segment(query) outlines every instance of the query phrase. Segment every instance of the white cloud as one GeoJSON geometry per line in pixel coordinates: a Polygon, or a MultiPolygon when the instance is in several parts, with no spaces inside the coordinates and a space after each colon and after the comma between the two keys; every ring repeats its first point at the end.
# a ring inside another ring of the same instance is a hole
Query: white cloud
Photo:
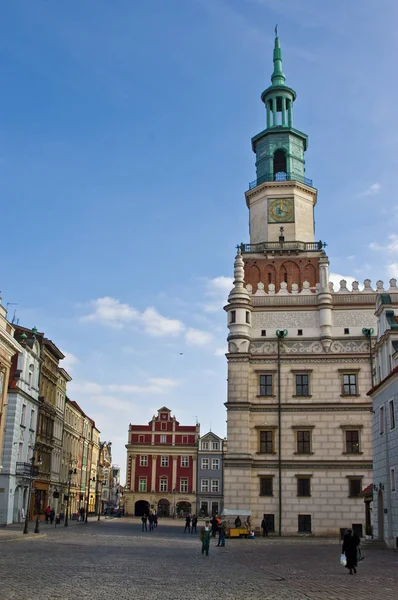
{"type": "Polygon", "coordinates": [[[82,317],[82,321],[89,321],[96,322],[116,328],[120,329],[129,324],[135,323],[142,326],[144,331],[149,335],[155,337],[160,337],[166,335],[177,335],[183,332],[185,328],[182,322],[176,319],[170,319],[161,315],[154,307],[149,307],[142,312],[139,311],[127,304],[123,304],[119,300],[109,297],[103,297],[92,301],[93,311],[89,314],[82,317]]]}
{"type": "Polygon", "coordinates": [[[185,332],[185,339],[187,344],[192,345],[201,346],[209,344],[213,338],[212,334],[207,332],[196,329],[190,328],[185,332]]]}
{"type": "Polygon", "coordinates": [[[228,354],[228,347],[226,346],[224,347],[220,347],[215,350],[214,353],[215,356],[220,356],[224,357],[227,352],[228,354]]]}
{"type": "Polygon", "coordinates": [[[108,391],[112,394],[118,393],[121,394],[146,394],[150,393],[155,394],[163,394],[180,385],[180,380],[169,378],[148,378],[142,385],[134,384],[100,384],[88,381],[76,382],[71,381],[68,388],[73,396],[74,393],[83,396],[92,396],[95,400],[99,397],[108,396],[108,391]]]}
{"type": "Polygon", "coordinates": [[[398,251],[398,235],[394,234],[393,234],[388,237],[389,242],[388,243],[384,245],[377,242],[372,242],[368,245],[371,250],[378,251],[383,251],[389,253],[397,253],[398,251]]]}
{"type": "Polygon", "coordinates": [[[72,353],[64,351],[61,350],[65,357],[60,363],[60,367],[66,370],[70,375],[73,370],[73,367],[79,362],[77,357],[72,353]]]}
{"type": "Polygon", "coordinates": [[[213,279],[207,279],[206,286],[205,295],[210,301],[204,306],[205,312],[212,312],[221,311],[222,307],[226,304],[228,295],[233,286],[233,278],[224,276],[220,276],[213,279]]]}
{"type": "Polygon", "coordinates": [[[371,184],[368,188],[358,195],[364,197],[369,196],[373,196],[378,194],[381,192],[382,188],[381,184],[378,182],[374,182],[376,183],[371,184]]]}
{"type": "MultiPolygon", "coordinates": [[[[344,279],[347,283],[348,290],[351,287],[353,282],[358,280],[355,277],[351,276],[342,275],[337,273],[330,273],[329,280],[331,282],[334,284],[334,291],[338,291],[340,288],[340,281],[344,279]]],[[[359,289],[363,289],[363,284],[359,284],[359,289]]]]}
{"type": "Polygon", "coordinates": [[[388,273],[391,278],[398,278],[398,263],[391,263],[387,265],[387,267],[388,273]]]}

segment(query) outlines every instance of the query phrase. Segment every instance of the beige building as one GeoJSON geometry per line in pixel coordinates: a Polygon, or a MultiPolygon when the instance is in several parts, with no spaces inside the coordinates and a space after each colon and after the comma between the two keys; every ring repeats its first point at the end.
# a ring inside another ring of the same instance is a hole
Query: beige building
{"type": "MultiPolygon", "coordinates": [[[[256,155],[257,179],[251,183],[245,195],[250,217],[250,243],[241,245],[235,260],[234,285],[225,308],[228,315],[228,447],[224,463],[224,508],[229,509],[251,509],[253,524],[258,527],[265,516],[270,529],[281,535],[309,534],[320,535],[339,535],[340,529],[352,526],[365,536],[365,510],[361,491],[372,482],[372,406],[367,393],[372,384],[370,344],[376,324],[374,309],[377,294],[384,291],[383,282],[377,281],[376,291],[366,279],[362,292],[355,281],[349,290],[344,280],[336,291],[329,281],[329,262],[322,243],[314,241],[314,211],[318,192],[304,174],[304,155],[307,145],[307,136],[292,127],[292,104],[296,97],[295,92],[285,86],[278,38],[275,39],[273,84],[261,95],[267,109],[267,128],[251,140],[256,155]]],[[[398,292],[395,280],[391,280],[388,292],[398,292]]]]}
{"type": "Polygon", "coordinates": [[[66,510],[68,489],[70,493],[69,500],[69,514],[75,514],[81,506],[81,500],[80,495],[82,474],[83,430],[83,416],[80,409],[77,404],[66,397],[62,453],[61,478],[63,490],[64,505],[62,509],[66,510]]]}

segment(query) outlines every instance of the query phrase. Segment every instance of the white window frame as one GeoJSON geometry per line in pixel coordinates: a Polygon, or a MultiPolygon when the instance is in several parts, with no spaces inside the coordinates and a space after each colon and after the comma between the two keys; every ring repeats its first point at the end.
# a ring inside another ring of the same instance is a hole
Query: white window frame
{"type": "Polygon", "coordinates": [[[161,430],[163,431],[167,431],[167,423],[163,422],[161,422],[161,430]]]}
{"type": "Polygon", "coordinates": [[[201,492],[209,492],[209,479],[201,479],[201,492]]]}
{"type": "Polygon", "coordinates": [[[212,479],[211,482],[211,492],[214,493],[219,493],[220,487],[220,483],[219,479],[212,479]]]}
{"type": "Polygon", "coordinates": [[[139,491],[142,492],[146,492],[147,490],[147,478],[145,477],[140,477],[139,480],[139,491]]]}
{"type": "Polygon", "coordinates": [[[169,456],[163,455],[161,457],[161,467],[169,467],[169,456]]]}
{"type": "Polygon", "coordinates": [[[188,478],[180,478],[180,493],[188,493],[188,478]]]}
{"type": "Polygon", "coordinates": [[[167,436],[165,435],[161,435],[160,438],[160,443],[167,443],[167,436]]]}
{"type": "Polygon", "coordinates": [[[219,450],[219,442],[213,442],[212,445],[212,450],[219,450]]]}
{"type": "Polygon", "coordinates": [[[187,456],[181,456],[181,466],[182,468],[186,468],[189,467],[189,457],[187,456]]]}
{"type": "Polygon", "coordinates": [[[182,442],[183,444],[187,444],[188,442],[188,436],[182,436],[182,442]]]}
{"type": "Polygon", "coordinates": [[[212,458],[211,463],[211,469],[214,470],[219,470],[219,458],[212,458]]]}
{"type": "Polygon", "coordinates": [[[168,478],[164,476],[162,476],[161,478],[160,476],[160,481],[159,488],[160,492],[168,492],[168,478]]]}
{"type": "Polygon", "coordinates": [[[201,461],[201,470],[209,470],[209,458],[202,458],[201,461]]]}
{"type": "Polygon", "coordinates": [[[385,416],[384,405],[379,407],[379,431],[380,435],[383,435],[385,431],[385,416]]]}
{"type": "Polygon", "coordinates": [[[396,492],[396,482],[395,467],[392,467],[390,470],[390,482],[391,492],[396,492]]]}
{"type": "Polygon", "coordinates": [[[209,448],[209,443],[207,442],[202,442],[201,446],[202,450],[208,450],[209,448]]]}
{"type": "Polygon", "coordinates": [[[143,435],[139,435],[138,438],[138,443],[145,443],[145,436],[143,435]]]}
{"type": "Polygon", "coordinates": [[[23,404],[22,408],[21,419],[21,423],[19,423],[23,426],[26,426],[26,415],[27,405],[25,404],[23,404]]]}
{"type": "Polygon", "coordinates": [[[140,467],[147,467],[148,465],[148,456],[146,455],[141,455],[140,458],[140,467]]]}

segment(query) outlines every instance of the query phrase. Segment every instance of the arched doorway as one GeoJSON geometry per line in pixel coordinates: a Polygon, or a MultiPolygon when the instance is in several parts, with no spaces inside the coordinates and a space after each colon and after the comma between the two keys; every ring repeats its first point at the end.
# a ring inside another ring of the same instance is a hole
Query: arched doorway
{"type": "Polygon", "coordinates": [[[273,158],[273,165],[274,179],[279,180],[286,179],[286,173],[287,169],[286,160],[286,155],[284,151],[279,149],[275,151],[273,158]],[[285,174],[285,177],[281,176],[282,173],[285,174]]]}
{"type": "Polygon", "coordinates": [[[149,502],[142,500],[135,502],[134,515],[140,517],[144,515],[144,514],[148,515],[150,507],[149,502]]]}
{"type": "Polygon", "coordinates": [[[185,501],[181,501],[177,503],[176,508],[176,512],[179,517],[183,517],[191,513],[191,504],[185,501]]]}
{"type": "Polygon", "coordinates": [[[169,517],[170,515],[170,504],[168,500],[166,499],[161,499],[158,503],[158,515],[161,517],[169,517]]]}
{"type": "Polygon", "coordinates": [[[384,540],[384,513],[383,494],[381,489],[379,489],[378,496],[378,539],[384,540]]]}

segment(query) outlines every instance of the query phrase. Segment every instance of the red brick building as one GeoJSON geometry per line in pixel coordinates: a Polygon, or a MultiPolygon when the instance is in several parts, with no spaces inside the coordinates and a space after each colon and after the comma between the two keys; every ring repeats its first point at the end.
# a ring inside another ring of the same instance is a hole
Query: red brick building
{"type": "Polygon", "coordinates": [[[127,451],[127,479],[125,497],[125,512],[139,516],[150,511],[157,511],[160,516],[170,516],[177,514],[195,512],[196,500],[197,460],[197,445],[199,433],[199,425],[182,426],[171,413],[170,409],[163,406],[147,425],[129,424],[127,451]]]}

